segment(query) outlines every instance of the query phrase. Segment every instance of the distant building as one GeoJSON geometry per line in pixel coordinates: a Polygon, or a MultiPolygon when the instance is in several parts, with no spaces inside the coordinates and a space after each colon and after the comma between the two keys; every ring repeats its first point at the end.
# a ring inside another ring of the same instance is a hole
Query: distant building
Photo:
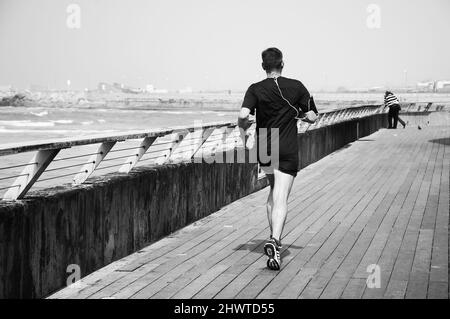
{"type": "Polygon", "coordinates": [[[151,84],[147,84],[145,90],[145,92],[150,93],[160,94],[164,94],[168,93],[168,90],[164,89],[155,89],[155,87],[151,84]]]}
{"type": "Polygon", "coordinates": [[[178,93],[184,94],[188,93],[192,93],[193,91],[191,87],[186,87],[186,88],[178,90],[178,93]]]}
{"type": "Polygon", "coordinates": [[[167,94],[169,91],[166,89],[155,89],[153,93],[167,94]]]}
{"type": "Polygon", "coordinates": [[[98,84],[98,90],[103,92],[107,91],[108,84],[104,83],[103,84],[102,82],[98,84]]]}
{"type": "Polygon", "coordinates": [[[0,92],[10,92],[12,90],[12,86],[10,85],[0,85],[0,92]]]}
{"type": "Polygon", "coordinates": [[[118,92],[120,92],[121,91],[120,87],[118,88],[113,85],[103,82],[99,82],[97,88],[99,92],[107,93],[118,92]]]}
{"type": "Polygon", "coordinates": [[[435,82],[433,81],[430,81],[426,82],[418,82],[416,86],[418,91],[423,92],[427,92],[434,91],[435,89],[435,82]]]}
{"type": "Polygon", "coordinates": [[[382,86],[375,86],[377,87],[373,87],[369,88],[368,92],[373,93],[378,93],[385,92],[386,90],[386,88],[382,86]]]}
{"type": "Polygon", "coordinates": [[[418,82],[416,85],[418,91],[423,92],[450,92],[450,81],[443,80],[439,80],[437,81],[432,81],[418,82]]]}
{"type": "Polygon", "coordinates": [[[436,91],[439,92],[450,92],[450,81],[437,81],[436,84],[436,91]]]}
{"type": "Polygon", "coordinates": [[[47,86],[35,84],[30,84],[29,89],[32,92],[42,92],[49,91],[49,87],[47,86]]]}

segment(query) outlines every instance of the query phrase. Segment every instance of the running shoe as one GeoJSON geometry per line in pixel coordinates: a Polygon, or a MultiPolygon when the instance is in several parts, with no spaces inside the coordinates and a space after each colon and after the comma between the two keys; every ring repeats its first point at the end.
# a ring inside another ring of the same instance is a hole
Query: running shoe
{"type": "Polygon", "coordinates": [[[280,270],[281,264],[280,251],[280,247],[277,242],[273,237],[272,239],[267,242],[264,246],[264,251],[265,253],[268,257],[267,263],[267,267],[272,270],[280,270]]]}
{"type": "MultiPolygon", "coordinates": [[[[278,241],[278,248],[281,250],[282,249],[282,245],[281,241],[278,241]]],[[[270,240],[274,239],[273,238],[272,233],[270,236],[270,240]]]]}

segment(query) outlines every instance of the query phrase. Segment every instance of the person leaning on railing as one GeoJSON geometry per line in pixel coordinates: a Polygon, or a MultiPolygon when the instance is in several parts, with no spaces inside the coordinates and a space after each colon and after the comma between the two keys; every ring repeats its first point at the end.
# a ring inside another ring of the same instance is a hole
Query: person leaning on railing
{"type": "Polygon", "coordinates": [[[391,129],[396,129],[397,127],[397,123],[400,122],[403,126],[404,129],[406,127],[406,123],[399,117],[399,113],[401,109],[399,102],[399,101],[395,95],[391,92],[386,90],[384,98],[384,103],[386,107],[389,107],[388,118],[389,123],[388,128],[391,129]]]}

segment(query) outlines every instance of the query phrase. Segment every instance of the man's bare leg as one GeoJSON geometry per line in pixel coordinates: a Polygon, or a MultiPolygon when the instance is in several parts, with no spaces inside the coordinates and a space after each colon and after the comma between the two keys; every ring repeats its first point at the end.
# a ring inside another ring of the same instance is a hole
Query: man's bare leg
{"type": "Polygon", "coordinates": [[[287,215],[287,203],[294,179],[293,176],[282,172],[278,170],[274,170],[274,178],[275,180],[272,197],[273,197],[272,220],[272,235],[276,240],[280,241],[287,215]]]}
{"type": "Polygon", "coordinates": [[[273,233],[272,224],[272,217],[273,201],[273,197],[274,179],[274,175],[272,174],[268,174],[266,175],[269,181],[270,186],[270,190],[267,201],[266,206],[267,211],[267,215],[270,231],[270,233],[271,237],[273,233]]]}
{"type": "MultiPolygon", "coordinates": [[[[288,174],[275,170],[274,171],[274,185],[268,197],[272,199],[271,212],[271,218],[269,222],[272,232],[272,239],[265,244],[264,249],[265,253],[268,257],[267,264],[268,268],[275,270],[279,270],[281,266],[281,257],[280,253],[281,245],[281,236],[287,216],[287,200],[293,184],[294,177],[288,174]]],[[[267,209],[269,213],[269,204],[267,209]]]]}

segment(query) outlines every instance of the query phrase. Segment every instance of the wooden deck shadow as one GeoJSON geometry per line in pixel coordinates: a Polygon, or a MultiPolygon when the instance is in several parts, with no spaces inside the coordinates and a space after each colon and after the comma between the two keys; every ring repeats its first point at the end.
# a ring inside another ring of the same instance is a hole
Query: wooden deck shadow
{"type": "Polygon", "coordinates": [[[429,142],[442,144],[447,146],[450,145],[450,137],[446,137],[448,138],[442,138],[429,140],[429,142]]]}
{"type": "MultiPolygon", "coordinates": [[[[263,252],[263,247],[267,240],[251,240],[248,242],[240,245],[233,249],[237,251],[241,250],[245,250],[258,252],[259,250],[262,254],[263,252]]],[[[286,243],[282,242],[283,248],[281,251],[282,256],[285,257],[289,255],[290,255],[290,253],[289,249],[303,249],[304,247],[286,243]]]]}

